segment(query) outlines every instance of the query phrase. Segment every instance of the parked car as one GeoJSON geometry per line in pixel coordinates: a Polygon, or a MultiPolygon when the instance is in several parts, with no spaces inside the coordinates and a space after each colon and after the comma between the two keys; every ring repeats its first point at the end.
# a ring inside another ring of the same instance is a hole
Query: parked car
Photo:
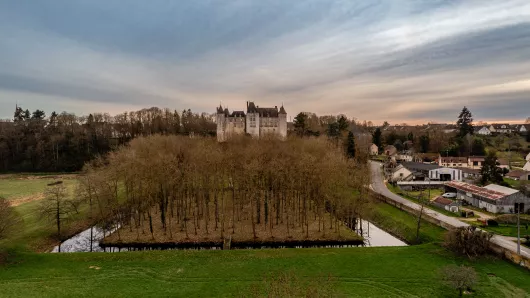
{"type": "Polygon", "coordinates": [[[442,197],[447,198],[456,198],[457,194],[455,193],[444,193],[442,196],[442,197]]]}

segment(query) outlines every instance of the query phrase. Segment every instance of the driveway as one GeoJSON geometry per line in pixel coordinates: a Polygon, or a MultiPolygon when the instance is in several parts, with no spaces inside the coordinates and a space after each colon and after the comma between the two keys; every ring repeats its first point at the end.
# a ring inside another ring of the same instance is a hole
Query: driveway
{"type": "MultiPolygon", "coordinates": [[[[370,186],[372,190],[390,199],[419,211],[422,207],[420,205],[403,198],[391,192],[386,186],[383,180],[384,178],[382,174],[382,164],[374,161],[370,161],[372,179],[372,183],[370,186]]],[[[433,210],[424,207],[424,213],[436,218],[453,227],[466,227],[470,225],[454,217],[450,217],[433,210]]],[[[498,235],[493,235],[492,242],[508,250],[517,253],[517,244],[512,241],[511,237],[507,237],[498,235]]],[[[530,259],[530,249],[523,246],[521,246],[521,255],[530,259]]]]}

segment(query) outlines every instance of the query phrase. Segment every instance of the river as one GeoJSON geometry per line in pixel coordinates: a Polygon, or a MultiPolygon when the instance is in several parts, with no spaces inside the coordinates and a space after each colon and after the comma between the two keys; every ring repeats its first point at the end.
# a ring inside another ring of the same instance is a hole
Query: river
{"type": "MultiPolygon", "coordinates": [[[[109,248],[102,249],[99,245],[99,241],[117,229],[105,230],[96,226],[86,230],[63,242],[52,250],[53,253],[74,252],[112,252],[127,251],[127,249],[109,248]]],[[[363,220],[362,223],[357,223],[357,233],[365,238],[365,246],[370,247],[399,246],[407,246],[407,244],[371,223],[363,220]],[[362,236],[361,234],[361,224],[362,225],[362,236]]]]}

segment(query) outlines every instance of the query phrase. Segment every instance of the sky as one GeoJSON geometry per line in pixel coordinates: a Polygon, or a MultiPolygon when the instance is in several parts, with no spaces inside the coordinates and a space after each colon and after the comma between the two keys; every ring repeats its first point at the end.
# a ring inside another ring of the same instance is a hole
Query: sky
{"type": "Polygon", "coordinates": [[[52,1],[0,0],[0,118],[11,118],[16,104],[31,110],[42,109],[49,115],[53,111],[67,111],[82,115],[95,112],[120,113],[154,106],[213,113],[220,103],[231,110],[245,110],[247,100],[263,107],[284,105],[290,118],[303,111],[325,114],[345,114],[350,117],[381,123],[386,120],[392,123],[453,122],[464,105],[470,109],[476,121],[523,122],[530,114],[530,0],[305,0],[178,0],[56,0],[52,1]]]}

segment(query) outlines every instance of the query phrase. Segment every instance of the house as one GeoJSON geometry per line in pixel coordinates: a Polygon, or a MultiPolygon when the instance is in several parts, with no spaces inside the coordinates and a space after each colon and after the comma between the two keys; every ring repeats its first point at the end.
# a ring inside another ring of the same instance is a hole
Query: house
{"type": "Polygon", "coordinates": [[[412,162],[413,160],[413,154],[412,150],[404,150],[396,155],[395,157],[396,161],[401,162],[412,162]]]}
{"type": "Polygon", "coordinates": [[[371,144],[369,150],[369,154],[372,155],[378,155],[379,151],[379,149],[377,145],[373,144],[371,144]]]}
{"type": "Polygon", "coordinates": [[[434,153],[415,153],[413,156],[413,160],[414,162],[425,163],[430,163],[437,162],[439,155],[440,154],[434,153]]]}
{"type": "Polygon", "coordinates": [[[526,161],[530,161],[530,154],[529,152],[525,159],[526,161]]]}
{"type": "Polygon", "coordinates": [[[485,187],[482,187],[463,182],[452,181],[445,184],[446,191],[451,192],[456,192],[458,201],[459,200],[465,201],[471,205],[482,209],[492,213],[513,213],[517,211],[514,203],[523,203],[522,212],[527,212],[530,208],[530,199],[518,190],[501,186],[495,184],[491,184],[485,187]]]}
{"type": "Polygon", "coordinates": [[[444,197],[438,196],[438,197],[434,199],[431,203],[435,206],[451,212],[459,212],[460,203],[444,197]]]}
{"type": "Polygon", "coordinates": [[[527,161],[523,168],[522,169],[526,171],[530,171],[530,161],[527,161]]]}
{"type": "Polygon", "coordinates": [[[388,156],[392,156],[397,154],[397,150],[395,146],[391,145],[387,145],[384,149],[384,154],[388,156]]]}
{"type": "Polygon", "coordinates": [[[512,132],[512,129],[509,124],[491,124],[489,128],[490,131],[496,133],[503,133],[503,134],[512,132]]]}
{"type": "Polygon", "coordinates": [[[443,157],[440,155],[438,160],[438,164],[439,166],[448,167],[468,167],[468,158],[466,157],[443,157]]]}
{"type": "Polygon", "coordinates": [[[521,134],[525,134],[530,131],[530,124],[520,124],[515,126],[514,131],[515,131],[521,134]]]}
{"type": "Polygon", "coordinates": [[[510,168],[509,161],[505,159],[499,159],[497,160],[498,166],[499,168],[503,169],[507,169],[509,170],[510,168]]]}
{"type": "Polygon", "coordinates": [[[471,169],[481,169],[485,161],[485,157],[479,156],[471,156],[473,157],[468,157],[468,163],[467,167],[471,169]]]}
{"type": "Polygon", "coordinates": [[[419,180],[427,178],[428,180],[443,181],[451,181],[455,180],[458,181],[462,181],[463,178],[462,171],[458,169],[452,168],[441,167],[435,164],[430,164],[411,162],[404,162],[402,165],[412,172],[415,176],[415,180],[419,180]]]}
{"type": "Polygon", "coordinates": [[[507,175],[506,173],[505,177],[515,180],[530,180],[530,171],[518,170],[512,170],[514,171],[510,171],[507,175]]]}
{"type": "Polygon", "coordinates": [[[479,126],[474,128],[474,133],[480,135],[491,135],[491,133],[490,129],[486,126],[479,126]]]}
{"type": "Polygon", "coordinates": [[[413,173],[402,165],[397,165],[393,170],[390,175],[389,180],[393,182],[402,181],[410,181],[414,179],[413,173]]]}

